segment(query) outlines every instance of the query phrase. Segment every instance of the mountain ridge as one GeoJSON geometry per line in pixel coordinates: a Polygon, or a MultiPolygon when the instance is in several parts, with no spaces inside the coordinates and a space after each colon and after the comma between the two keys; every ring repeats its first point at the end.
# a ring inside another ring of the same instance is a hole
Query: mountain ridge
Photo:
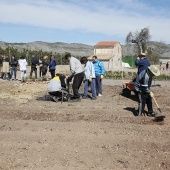
{"type": "MultiPolygon", "coordinates": [[[[72,55],[77,56],[90,56],[94,54],[94,46],[80,43],[72,43],[56,42],[52,42],[36,41],[25,43],[10,43],[2,41],[0,41],[0,47],[3,49],[5,49],[10,46],[11,47],[16,48],[18,51],[22,51],[23,49],[36,50],[40,50],[55,53],[53,54],[58,53],[63,54],[66,52],[70,52],[72,55]]],[[[158,54],[159,52],[159,58],[170,58],[170,44],[166,44],[152,41],[147,44],[152,50],[157,52],[158,54]]],[[[131,55],[135,55],[135,48],[134,44],[129,44],[131,45],[122,45],[122,52],[123,56],[131,55]]]]}

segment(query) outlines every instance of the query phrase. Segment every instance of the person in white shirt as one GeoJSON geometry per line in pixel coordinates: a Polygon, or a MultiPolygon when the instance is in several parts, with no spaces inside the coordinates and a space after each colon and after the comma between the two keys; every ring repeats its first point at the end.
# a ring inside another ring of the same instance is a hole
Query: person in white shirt
{"type": "Polygon", "coordinates": [[[77,58],[70,56],[72,55],[68,53],[68,54],[65,55],[65,60],[69,62],[70,66],[70,73],[68,77],[67,76],[67,81],[71,81],[74,76],[72,88],[73,90],[73,96],[71,98],[72,102],[73,100],[76,101],[80,101],[80,98],[79,89],[83,81],[84,77],[84,71],[80,62],[77,58]]]}
{"type": "Polygon", "coordinates": [[[27,62],[24,56],[23,56],[18,60],[18,64],[20,69],[20,77],[21,81],[26,79],[26,70],[27,62]]]}
{"type": "Polygon", "coordinates": [[[89,60],[85,57],[82,57],[80,61],[81,61],[82,64],[84,64],[85,75],[84,86],[84,94],[82,98],[83,99],[87,99],[88,93],[88,89],[90,85],[91,88],[92,96],[92,100],[96,100],[96,92],[95,81],[96,75],[95,77],[95,72],[94,67],[92,62],[88,61],[89,60]]]}

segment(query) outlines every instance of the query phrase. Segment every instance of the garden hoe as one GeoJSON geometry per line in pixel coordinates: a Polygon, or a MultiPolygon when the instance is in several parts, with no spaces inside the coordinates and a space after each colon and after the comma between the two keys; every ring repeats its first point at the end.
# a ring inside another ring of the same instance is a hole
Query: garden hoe
{"type": "Polygon", "coordinates": [[[164,121],[165,116],[163,115],[159,106],[154,96],[152,96],[153,99],[161,115],[159,116],[155,116],[155,117],[154,121],[157,122],[164,121]]]}

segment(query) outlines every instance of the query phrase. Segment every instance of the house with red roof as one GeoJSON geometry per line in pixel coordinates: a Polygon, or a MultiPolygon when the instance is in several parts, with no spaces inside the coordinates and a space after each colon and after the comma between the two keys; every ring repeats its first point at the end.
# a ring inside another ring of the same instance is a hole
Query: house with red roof
{"type": "Polygon", "coordinates": [[[98,42],[98,43],[94,45],[94,54],[87,59],[92,60],[92,56],[94,55],[98,56],[96,57],[103,62],[106,70],[112,70],[116,68],[116,69],[122,67],[122,49],[121,44],[117,41],[102,41],[98,42]]]}

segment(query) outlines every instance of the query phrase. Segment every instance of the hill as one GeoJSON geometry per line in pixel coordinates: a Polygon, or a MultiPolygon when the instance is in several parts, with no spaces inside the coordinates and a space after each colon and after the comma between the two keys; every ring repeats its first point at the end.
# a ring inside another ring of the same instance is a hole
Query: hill
{"type": "Polygon", "coordinates": [[[19,51],[23,51],[21,50],[23,49],[40,50],[50,52],[56,53],[60,53],[62,54],[66,52],[70,52],[72,55],[79,56],[88,56],[93,54],[93,46],[83,44],[73,43],[65,43],[59,42],[51,43],[38,41],[34,42],[26,43],[9,43],[0,41],[0,47],[4,49],[10,46],[11,47],[12,47],[19,50],[19,51]]]}
{"type": "MultiPolygon", "coordinates": [[[[51,43],[38,41],[27,43],[9,43],[0,41],[0,47],[4,49],[10,46],[11,47],[18,49],[20,51],[22,51],[24,49],[39,50],[56,53],[60,53],[62,54],[66,52],[70,52],[72,55],[79,56],[89,56],[93,54],[93,46],[88,45],[84,44],[74,43],[67,43],[59,42],[51,43]]],[[[152,50],[158,54],[160,58],[170,58],[170,45],[158,42],[149,42],[148,45],[152,50]]],[[[123,56],[130,55],[135,55],[135,48],[134,44],[129,44],[131,45],[122,45],[123,52],[123,56]]]]}

